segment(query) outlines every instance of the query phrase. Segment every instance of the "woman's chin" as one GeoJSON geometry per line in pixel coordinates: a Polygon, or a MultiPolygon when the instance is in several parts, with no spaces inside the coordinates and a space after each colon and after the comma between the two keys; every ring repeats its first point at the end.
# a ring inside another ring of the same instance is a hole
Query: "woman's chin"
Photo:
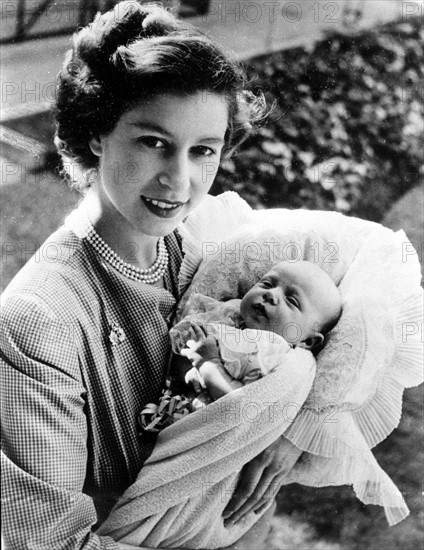
{"type": "Polygon", "coordinates": [[[138,212],[136,218],[132,221],[132,225],[142,234],[155,237],[163,237],[172,233],[180,224],[187,215],[186,210],[186,205],[183,205],[183,208],[178,208],[178,212],[174,212],[170,213],[166,212],[161,212],[157,213],[147,208],[143,203],[143,213],[138,212]]]}
{"type": "Polygon", "coordinates": [[[179,217],[171,219],[167,218],[159,220],[149,220],[150,223],[146,223],[146,220],[139,224],[134,224],[137,229],[141,235],[146,235],[152,237],[165,237],[168,235],[172,234],[182,221],[183,217],[179,215],[179,217]]]}

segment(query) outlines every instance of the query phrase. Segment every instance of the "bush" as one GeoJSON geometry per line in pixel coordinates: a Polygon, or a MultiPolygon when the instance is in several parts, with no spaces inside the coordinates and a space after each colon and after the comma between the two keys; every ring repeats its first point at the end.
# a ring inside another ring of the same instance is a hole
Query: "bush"
{"type": "MultiPolygon", "coordinates": [[[[253,90],[264,91],[268,104],[273,106],[266,122],[245,142],[236,156],[223,164],[213,188],[215,193],[234,188],[255,208],[285,207],[334,210],[379,222],[393,202],[419,182],[423,168],[423,104],[422,71],[424,61],[422,23],[418,20],[405,23],[395,23],[354,36],[336,34],[318,43],[310,50],[298,48],[251,60],[247,67],[253,90]]],[[[422,467],[424,457],[420,434],[423,408],[423,389],[417,388],[406,392],[401,426],[374,450],[377,460],[402,490],[412,515],[397,526],[389,528],[382,509],[376,506],[363,506],[349,487],[315,489],[294,485],[283,487],[278,499],[278,512],[313,526],[317,536],[341,544],[343,549],[356,550],[411,550],[421,547],[424,536],[422,502],[422,467]]]]}
{"type": "Polygon", "coordinates": [[[215,193],[234,188],[255,208],[286,207],[334,210],[376,221],[380,221],[386,211],[399,196],[418,183],[423,160],[422,149],[423,102],[422,98],[423,30],[419,20],[389,25],[353,36],[335,34],[319,42],[310,50],[298,48],[251,60],[246,67],[253,90],[264,91],[268,104],[273,105],[266,121],[243,145],[237,155],[223,164],[213,189],[215,193]]]}

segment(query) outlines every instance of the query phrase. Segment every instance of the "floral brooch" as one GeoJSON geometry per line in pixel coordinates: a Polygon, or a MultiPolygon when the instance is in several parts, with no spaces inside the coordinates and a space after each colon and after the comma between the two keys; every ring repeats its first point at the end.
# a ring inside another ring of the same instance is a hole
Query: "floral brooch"
{"type": "Polygon", "coordinates": [[[109,335],[109,339],[112,345],[112,346],[116,346],[120,344],[126,340],[126,336],[124,331],[122,327],[121,327],[115,322],[113,322],[110,326],[111,330],[109,335]]]}

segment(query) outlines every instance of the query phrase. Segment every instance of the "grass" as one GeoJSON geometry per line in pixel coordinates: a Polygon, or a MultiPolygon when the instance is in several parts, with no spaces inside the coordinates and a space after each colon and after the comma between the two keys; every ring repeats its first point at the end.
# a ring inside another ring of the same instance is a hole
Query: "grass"
{"type": "Polygon", "coordinates": [[[60,179],[56,173],[48,170],[36,173],[28,173],[23,166],[15,177],[15,182],[8,185],[3,185],[0,189],[2,207],[0,220],[2,236],[2,250],[1,285],[3,290],[12,278],[50,234],[62,224],[67,213],[71,211],[79,201],[79,196],[73,191],[60,179]]]}

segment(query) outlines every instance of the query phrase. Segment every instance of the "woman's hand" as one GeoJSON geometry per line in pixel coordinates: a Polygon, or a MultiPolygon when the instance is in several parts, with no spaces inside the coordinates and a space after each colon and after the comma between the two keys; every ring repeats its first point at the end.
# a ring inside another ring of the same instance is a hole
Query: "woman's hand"
{"type": "Polygon", "coordinates": [[[226,525],[234,524],[251,511],[259,513],[274,500],[286,476],[293,467],[303,452],[295,446],[286,438],[280,437],[271,445],[247,464],[243,468],[238,485],[231,500],[224,511],[223,517],[226,521],[226,525]]]}
{"type": "Polygon", "coordinates": [[[130,545],[123,543],[117,543],[118,545],[118,549],[121,550],[153,550],[146,547],[138,547],[131,545],[130,545]]]}
{"type": "MultiPolygon", "coordinates": [[[[118,549],[121,550],[162,550],[159,548],[153,549],[149,547],[145,547],[135,546],[124,543],[117,543],[118,545],[118,549]]],[[[169,550],[185,550],[181,548],[175,548],[173,549],[166,549],[169,550]]]]}
{"type": "Polygon", "coordinates": [[[256,550],[264,548],[265,540],[271,527],[271,521],[276,509],[276,505],[274,501],[269,508],[257,522],[252,526],[248,532],[239,539],[232,545],[221,550],[256,550]]]}

